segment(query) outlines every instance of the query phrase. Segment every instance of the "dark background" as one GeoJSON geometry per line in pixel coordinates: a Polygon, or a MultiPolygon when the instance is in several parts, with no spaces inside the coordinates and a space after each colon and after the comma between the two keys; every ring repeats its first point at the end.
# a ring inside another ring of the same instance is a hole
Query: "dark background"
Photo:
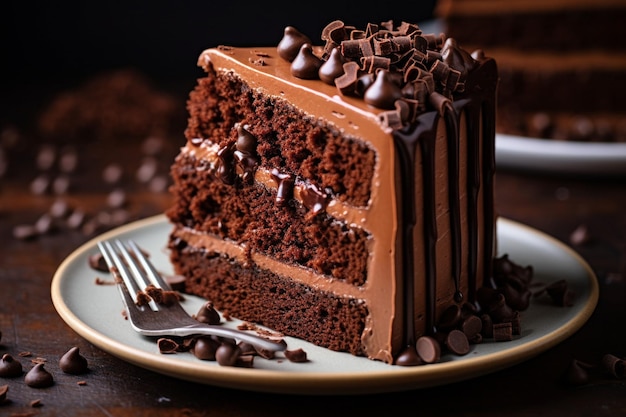
{"type": "Polygon", "coordinates": [[[359,1],[336,2],[324,0],[313,3],[257,1],[253,2],[221,1],[132,1],[32,2],[11,0],[0,5],[1,12],[3,87],[14,87],[16,81],[70,82],[106,69],[133,66],[158,79],[166,79],[192,77],[196,74],[196,58],[203,49],[221,44],[240,46],[276,45],[281,38],[284,27],[290,24],[316,41],[325,25],[336,19],[363,29],[368,22],[377,23],[392,19],[400,24],[401,18],[419,23],[431,17],[435,0],[413,2],[411,13],[398,2],[370,3],[359,1]]]}
{"type": "Polygon", "coordinates": [[[373,3],[354,1],[342,2],[323,0],[314,3],[263,1],[250,2],[224,1],[100,1],[94,0],[55,2],[9,0],[0,3],[0,123],[16,125],[23,130],[31,128],[32,122],[60,92],[75,90],[96,75],[119,69],[136,69],[153,81],[156,87],[178,95],[183,102],[202,72],[195,63],[202,50],[219,45],[246,46],[277,46],[287,25],[293,26],[321,44],[320,35],[323,28],[333,20],[340,19],[348,24],[364,28],[368,22],[378,23],[389,20],[400,23],[402,19],[417,23],[431,19],[435,0],[413,2],[410,13],[400,2],[373,3]]]}

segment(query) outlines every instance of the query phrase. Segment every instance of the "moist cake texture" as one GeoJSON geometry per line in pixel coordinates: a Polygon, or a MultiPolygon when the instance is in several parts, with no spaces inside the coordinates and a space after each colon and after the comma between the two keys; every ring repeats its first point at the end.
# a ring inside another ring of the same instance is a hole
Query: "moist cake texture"
{"type": "Polygon", "coordinates": [[[168,247],[176,273],[186,276],[185,291],[207,298],[221,311],[327,348],[392,363],[402,363],[407,346],[414,352],[418,337],[436,334],[439,317],[452,306],[471,305],[490,272],[495,249],[495,215],[493,207],[496,65],[479,50],[470,54],[444,35],[424,34],[415,24],[386,22],[357,29],[336,20],[323,29],[320,46],[290,26],[277,47],[251,48],[216,47],[203,51],[198,62],[205,72],[188,99],[189,122],[185,132],[187,140],[172,166],[174,205],[166,212],[173,226],[168,247]]]}

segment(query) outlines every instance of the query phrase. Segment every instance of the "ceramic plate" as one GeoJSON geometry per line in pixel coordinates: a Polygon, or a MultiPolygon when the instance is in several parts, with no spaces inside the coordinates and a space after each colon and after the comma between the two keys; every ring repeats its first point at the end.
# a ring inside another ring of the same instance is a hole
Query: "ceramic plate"
{"type": "MultiPolygon", "coordinates": [[[[539,296],[522,316],[523,334],[514,340],[506,342],[487,342],[474,346],[467,356],[445,355],[440,363],[416,367],[395,366],[317,347],[297,339],[286,338],[289,349],[302,348],[307,352],[309,361],[305,363],[292,363],[279,357],[271,360],[255,357],[254,368],[223,367],[214,362],[197,360],[191,353],[159,354],[155,340],[136,335],[122,315],[123,308],[117,288],[112,285],[96,285],[95,278],[111,279],[107,273],[99,273],[88,267],[88,256],[97,252],[96,241],[103,239],[133,239],[150,253],[158,269],[165,273],[172,272],[164,245],[171,227],[164,216],[160,215],[132,223],[106,233],[84,244],[63,261],[52,280],[51,295],[56,309],[65,322],[80,335],[99,348],[123,360],[159,373],[190,381],[238,389],[267,392],[298,394],[357,394],[386,392],[415,389],[445,384],[475,377],[517,364],[550,348],[572,335],[588,320],[596,305],[598,297],[598,285],[593,272],[583,259],[565,245],[534,229],[506,219],[498,220],[499,253],[506,253],[516,262],[523,265],[532,264],[536,271],[535,282],[549,282],[565,278],[577,296],[574,307],[557,307],[539,296]]],[[[200,298],[186,297],[185,308],[195,314],[204,302],[200,298]]],[[[224,325],[236,326],[239,322],[233,321],[224,325]]]]}
{"type": "Polygon", "coordinates": [[[615,176],[626,175],[626,143],[618,143],[598,142],[590,143],[531,138],[501,134],[496,134],[496,162],[498,167],[524,170],[579,175],[592,175],[615,176]]]}

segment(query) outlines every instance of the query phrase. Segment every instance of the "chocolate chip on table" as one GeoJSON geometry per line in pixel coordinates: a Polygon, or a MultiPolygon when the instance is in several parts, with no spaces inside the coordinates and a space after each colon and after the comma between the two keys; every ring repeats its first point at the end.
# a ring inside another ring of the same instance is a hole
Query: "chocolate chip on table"
{"type": "Polygon", "coordinates": [[[81,355],[78,347],[73,347],[60,358],[59,362],[59,366],[62,371],[69,374],[77,375],[85,373],[88,371],[88,363],[85,357],[81,355]]]}
{"type": "Polygon", "coordinates": [[[38,234],[37,230],[34,225],[26,224],[20,224],[13,227],[12,232],[13,236],[17,239],[22,240],[26,240],[30,239],[35,238],[38,234]]]}
{"type": "Polygon", "coordinates": [[[110,184],[114,184],[120,181],[123,175],[123,169],[120,164],[115,163],[111,163],[105,167],[102,173],[102,178],[104,182],[110,184]]]}
{"type": "Polygon", "coordinates": [[[610,373],[614,378],[622,379],[626,377],[626,360],[618,357],[612,354],[605,354],[602,359],[602,365],[604,369],[610,373]]]}
{"type": "Polygon", "coordinates": [[[578,360],[572,360],[564,375],[565,382],[569,385],[578,386],[583,385],[589,382],[589,372],[593,367],[592,365],[578,360]]]}
{"type": "Polygon", "coordinates": [[[51,373],[48,372],[44,367],[44,363],[39,362],[25,375],[25,382],[29,387],[38,388],[43,388],[51,386],[54,384],[54,379],[51,373]]]}
{"type": "Polygon", "coordinates": [[[23,371],[21,362],[18,361],[12,357],[9,353],[5,353],[2,357],[0,361],[0,377],[7,378],[17,377],[22,375],[23,371]]]}
{"type": "Polygon", "coordinates": [[[43,144],[39,149],[37,153],[35,161],[37,169],[44,171],[50,169],[54,164],[56,160],[57,156],[57,152],[56,148],[52,145],[48,144],[43,144]]]}

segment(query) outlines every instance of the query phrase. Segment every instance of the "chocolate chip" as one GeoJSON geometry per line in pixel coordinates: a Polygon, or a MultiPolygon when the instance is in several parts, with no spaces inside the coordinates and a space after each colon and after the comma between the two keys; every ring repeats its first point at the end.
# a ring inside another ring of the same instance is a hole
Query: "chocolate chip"
{"type": "Polygon", "coordinates": [[[580,224],[570,235],[570,243],[577,246],[585,244],[590,241],[590,236],[588,228],[585,224],[580,224]]]}
{"type": "Polygon", "coordinates": [[[15,360],[9,353],[5,353],[0,361],[0,377],[7,378],[16,377],[21,376],[23,372],[22,365],[19,361],[15,360]]]}
{"type": "Polygon", "coordinates": [[[393,109],[395,101],[401,98],[402,93],[400,88],[392,79],[388,70],[380,70],[376,73],[376,77],[374,82],[367,90],[364,95],[364,100],[366,103],[381,109],[393,109]]]}
{"type": "Polygon", "coordinates": [[[602,359],[602,365],[606,371],[616,378],[621,379],[626,378],[626,360],[618,357],[612,354],[605,354],[602,359]]]}
{"type": "Polygon", "coordinates": [[[157,136],[149,136],[142,142],[141,149],[144,154],[151,156],[155,156],[159,154],[163,148],[164,144],[164,138],[157,136]]]}
{"type": "Polygon", "coordinates": [[[470,345],[467,336],[461,331],[456,329],[449,332],[446,338],[445,343],[446,347],[453,353],[461,356],[469,353],[470,349],[470,345]]]}
{"type": "Polygon", "coordinates": [[[220,346],[220,342],[208,336],[201,336],[196,339],[191,350],[191,351],[196,358],[203,360],[215,361],[217,348],[220,346]]]}
{"type": "Polygon", "coordinates": [[[219,313],[215,309],[212,302],[208,301],[202,305],[198,312],[195,316],[195,319],[200,322],[212,325],[220,324],[221,320],[219,313]]]}
{"type": "Polygon", "coordinates": [[[105,260],[103,256],[100,252],[92,254],[88,258],[88,263],[91,268],[102,272],[109,272],[109,269],[105,260]]]}
{"type": "Polygon", "coordinates": [[[330,85],[335,85],[335,79],[343,75],[345,71],[344,70],[343,65],[346,61],[341,53],[339,47],[334,47],[331,51],[329,58],[323,63],[319,69],[318,75],[321,80],[330,85]]]}
{"type": "Polygon", "coordinates": [[[312,44],[312,40],[292,26],[287,26],[284,30],[283,36],[277,47],[278,55],[283,59],[292,62],[298,54],[303,44],[312,44]]]}
{"type": "Polygon", "coordinates": [[[41,174],[36,177],[33,180],[30,184],[30,190],[33,194],[38,195],[42,195],[48,192],[50,188],[51,181],[50,177],[46,174],[41,174]]]}
{"type": "Polygon", "coordinates": [[[155,175],[157,171],[158,166],[156,158],[151,157],[144,157],[136,173],[136,177],[139,182],[144,183],[148,183],[155,175]]]}
{"type": "Polygon", "coordinates": [[[463,320],[461,325],[461,329],[466,336],[470,339],[474,339],[476,335],[481,333],[482,329],[482,322],[480,318],[474,315],[467,317],[463,320]]]}
{"type": "Polygon", "coordinates": [[[37,229],[33,225],[21,224],[13,227],[12,232],[13,236],[17,239],[24,240],[35,238],[38,234],[37,229]]]}
{"type": "Polygon", "coordinates": [[[47,371],[44,367],[44,363],[38,363],[25,375],[25,382],[29,387],[38,388],[43,388],[48,387],[53,385],[54,381],[52,374],[47,371]]]}
{"type": "Polygon", "coordinates": [[[70,213],[70,209],[69,205],[65,199],[59,198],[54,201],[50,208],[48,212],[53,218],[58,219],[66,217],[70,213]]]}
{"type": "Polygon", "coordinates": [[[119,208],[125,206],[127,203],[127,199],[126,192],[120,188],[116,188],[109,193],[107,197],[107,205],[112,208],[119,208]]]}
{"type": "Polygon", "coordinates": [[[39,149],[37,153],[35,162],[38,169],[43,171],[49,169],[53,166],[57,156],[57,152],[55,147],[48,144],[43,144],[39,149]]]}
{"type": "Polygon", "coordinates": [[[323,62],[318,57],[314,55],[312,47],[310,43],[307,43],[302,45],[298,54],[293,61],[291,65],[291,74],[298,78],[305,79],[319,79],[319,70],[323,62]]]}
{"type": "Polygon", "coordinates": [[[589,371],[594,367],[587,363],[577,360],[572,360],[572,361],[565,372],[563,377],[566,383],[570,385],[577,386],[583,385],[589,382],[589,371]]]}
{"type": "Polygon", "coordinates": [[[236,344],[230,343],[221,343],[215,352],[215,356],[217,361],[219,365],[224,366],[235,366],[236,362],[241,353],[240,349],[236,344]]]}
{"type": "Polygon", "coordinates": [[[159,338],[157,341],[157,345],[160,353],[163,354],[169,354],[176,353],[179,349],[179,344],[175,341],[173,339],[167,338],[159,338]]]}
{"type": "Polygon", "coordinates": [[[85,357],[81,355],[78,347],[72,347],[60,358],[59,362],[59,366],[62,371],[66,373],[76,375],[86,373],[88,370],[88,363],[85,357]]]}
{"type": "Polygon", "coordinates": [[[416,345],[416,349],[417,353],[422,360],[426,363],[437,363],[440,359],[441,353],[441,349],[440,345],[438,341],[432,337],[428,336],[423,336],[417,339],[416,345]]]}
{"type": "Polygon", "coordinates": [[[57,195],[61,195],[66,194],[69,190],[71,185],[71,181],[68,175],[64,174],[61,174],[54,178],[52,185],[52,191],[57,195]]]}
{"type": "Polygon", "coordinates": [[[120,164],[115,163],[111,163],[105,167],[102,173],[102,178],[104,182],[110,184],[114,184],[120,181],[123,175],[123,170],[120,164]]]}
{"type": "Polygon", "coordinates": [[[61,172],[67,173],[71,173],[75,171],[78,164],[78,156],[76,152],[73,148],[67,148],[63,150],[59,159],[59,168],[61,172]]]}

